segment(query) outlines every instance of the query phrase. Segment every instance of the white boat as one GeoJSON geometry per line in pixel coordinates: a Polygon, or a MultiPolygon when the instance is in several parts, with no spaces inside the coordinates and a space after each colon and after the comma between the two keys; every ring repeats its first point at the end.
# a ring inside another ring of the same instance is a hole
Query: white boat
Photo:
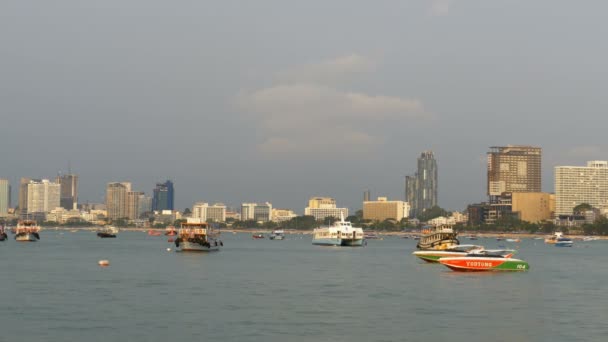
{"type": "Polygon", "coordinates": [[[218,251],[223,244],[219,237],[220,233],[206,223],[207,222],[201,222],[201,219],[189,218],[187,222],[182,223],[178,232],[178,236],[175,240],[176,251],[197,251],[201,252],[218,251]]]}
{"type": "Polygon", "coordinates": [[[97,236],[101,238],[116,238],[117,235],[119,231],[118,228],[111,226],[109,226],[101,229],[97,232],[97,236]]]}
{"type": "Polygon", "coordinates": [[[15,240],[23,242],[31,242],[36,241],[40,239],[39,232],[40,232],[40,228],[35,221],[31,220],[24,220],[19,222],[15,229],[15,240]]]}
{"type": "Polygon", "coordinates": [[[275,230],[269,235],[269,239],[272,240],[284,240],[285,237],[284,232],[283,230],[275,230]]]}
{"type": "Polygon", "coordinates": [[[423,235],[420,240],[416,247],[420,250],[444,250],[461,244],[457,238],[457,233],[453,229],[451,225],[440,225],[427,230],[423,231],[423,235]]]}
{"type": "Polygon", "coordinates": [[[587,236],[582,239],[582,240],[586,242],[599,240],[599,237],[591,236],[587,236]]]}
{"type": "Polygon", "coordinates": [[[335,246],[364,246],[364,235],[363,228],[353,227],[351,222],[344,220],[343,214],[341,214],[341,219],[332,225],[327,227],[317,228],[313,229],[313,235],[312,244],[316,245],[335,246]]]}

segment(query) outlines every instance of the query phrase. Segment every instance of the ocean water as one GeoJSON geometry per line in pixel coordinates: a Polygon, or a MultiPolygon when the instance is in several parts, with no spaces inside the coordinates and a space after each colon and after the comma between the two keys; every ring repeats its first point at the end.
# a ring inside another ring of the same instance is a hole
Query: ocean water
{"type": "MultiPolygon", "coordinates": [[[[518,257],[529,262],[532,270],[522,273],[456,273],[440,265],[423,263],[413,256],[416,241],[392,237],[369,241],[366,248],[313,247],[310,235],[288,235],[284,241],[252,240],[250,234],[223,233],[224,250],[208,254],[167,252],[166,248],[173,248],[165,236],[153,237],[141,232],[121,232],[117,239],[99,239],[90,231],[69,232],[42,230],[40,242],[30,243],[0,242],[0,341],[279,341],[608,341],[608,241],[577,242],[573,248],[558,248],[538,240],[526,239],[517,244],[500,242],[519,249],[518,257]],[[111,266],[104,268],[96,265],[99,259],[109,259],[111,266]]],[[[499,244],[494,239],[481,239],[475,242],[495,249],[499,244]]]]}

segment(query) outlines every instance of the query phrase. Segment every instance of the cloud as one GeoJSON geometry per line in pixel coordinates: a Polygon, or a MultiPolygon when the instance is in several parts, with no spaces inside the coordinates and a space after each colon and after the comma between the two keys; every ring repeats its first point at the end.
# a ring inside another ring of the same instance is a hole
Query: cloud
{"type": "Polygon", "coordinates": [[[256,146],[258,152],[268,157],[307,156],[317,158],[331,158],[354,155],[359,152],[370,152],[384,144],[383,134],[374,133],[395,124],[433,118],[420,100],[393,96],[370,94],[339,89],[318,77],[312,77],[317,71],[334,69],[334,75],[360,72],[373,63],[366,58],[351,58],[356,54],[316,64],[293,68],[282,75],[290,74],[290,82],[280,81],[267,87],[243,93],[237,97],[237,106],[256,127],[256,131],[259,135],[259,142],[256,146]],[[301,72],[302,80],[298,80],[298,73],[305,69],[311,72],[301,72]]]}
{"type": "Polygon", "coordinates": [[[431,15],[438,16],[444,16],[449,14],[451,3],[452,5],[452,0],[430,0],[431,2],[431,6],[430,11],[431,15]]]}
{"type": "Polygon", "coordinates": [[[376,69],[377,63],[370,58],[356,54],[352,54],[316,63],[293,67],[277,73],[276,78],[278,82],[285,83],[321,83],[323,84],[336,82],[349,79],[356,75],[371,72],[376,69]]]}

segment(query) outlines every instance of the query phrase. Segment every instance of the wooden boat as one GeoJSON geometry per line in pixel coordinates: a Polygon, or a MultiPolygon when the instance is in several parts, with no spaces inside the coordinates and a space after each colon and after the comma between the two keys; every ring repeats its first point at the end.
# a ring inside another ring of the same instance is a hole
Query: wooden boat
{"type": "Polygon", "coordinates": [[[459,240],[457,238],[457,233],[453,231],[452,225],[440,225],[428,230],[423,231],[424,235],[420,239],[416,247],[421,250],[444,250],[460,244],[459,240]]]}
{"type": "Polygon", "coordinates": [[[223,246],[223,242],[219,238],[220,233],[210,226],[205,222],[201,222],[200,219],[189,218],[187,222],[182,223],[178,232],[178,236],[175,240],[176,251],[195,251],[200,252],[219,251],[220,247],[223,246]]]}
{"type": "Polygon", "coordinates": [[[505,251],[496,251],[485,250],[473,253],[472,253],[462,257],[450,257],[440,258],[438,262],[455,271],[468,272],[493,271],[526,271],[530,268],[528,262],[518,259],[512,259],[513,251],[503,250],[505,251]]]}
{"type": "Polygon", "coordinates": [[[15,240],[23,242],[34,242],[40,239],[39,231],[40,233],[40,227],[36,223],[36,221],[30,220],[23,220],[18,222],[18,224],[15,228],[15,240]]]}

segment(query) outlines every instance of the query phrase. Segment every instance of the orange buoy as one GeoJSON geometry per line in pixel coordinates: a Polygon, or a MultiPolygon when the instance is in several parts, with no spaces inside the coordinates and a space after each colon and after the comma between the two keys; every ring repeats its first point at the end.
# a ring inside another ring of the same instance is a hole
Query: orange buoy
{"type": "Polygon", "coordinates": [[[108,260],[99,260],[98,262],[99,266],[104,267],[106,267],[110,265],[110,264],[108,260]]]}

